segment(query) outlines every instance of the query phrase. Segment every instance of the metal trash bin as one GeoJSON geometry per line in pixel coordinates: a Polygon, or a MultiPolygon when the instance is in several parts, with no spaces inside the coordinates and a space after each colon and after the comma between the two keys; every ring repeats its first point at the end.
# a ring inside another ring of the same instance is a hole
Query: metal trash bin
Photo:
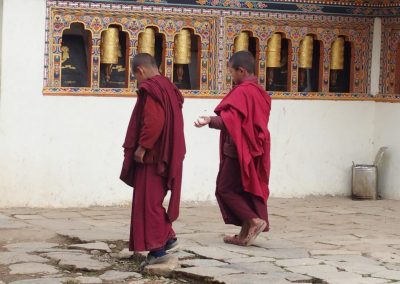
{"type": "Polygon", "coordinates": [[[352,199],[377,199],[377,167],[374,165],[353,165],[352,172],[352,199]]]}
{"type": "Polygon", "coordinates": [[[352,173],[352,199],[372,199],[374,200],[380,197],[377,190],[378,184],[378,165],[380,162],[387,147],[381,147],[378,152],[373,165],[357,164],[353,162],[352,173]]]}

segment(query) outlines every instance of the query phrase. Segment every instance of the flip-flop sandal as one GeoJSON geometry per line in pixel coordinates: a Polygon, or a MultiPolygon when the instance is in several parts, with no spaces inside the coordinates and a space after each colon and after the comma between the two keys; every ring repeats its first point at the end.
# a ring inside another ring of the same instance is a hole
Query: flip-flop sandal
{"type": "Polygon", "coordinates": [[[245,246],[249,246],[252,245],[255,240],[261,232],[263,232],[267,225],[265,221],[261,220],[254,230],[254,231],[248,233],[248,234],[244,240],[244,242],[243,240],[245,246]]]}
{"type": "Polygon", "coordinates": [[[238,235],[233,235],[235,236],[225,236],[223,239],[224,242],[228,244],[231,244],[241,246],[245,246],[245,245],[244,241],[239,238],[238,235]]]}

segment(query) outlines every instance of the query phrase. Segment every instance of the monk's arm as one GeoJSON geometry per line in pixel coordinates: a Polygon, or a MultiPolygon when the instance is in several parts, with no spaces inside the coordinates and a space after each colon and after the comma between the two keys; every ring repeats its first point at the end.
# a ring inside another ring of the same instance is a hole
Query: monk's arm
{"type": "Polygon", "coordinates": [[[209,125],[210,128],[216,129],[224,131],[226,131],[226,128],[222,119],[220,116],[211,116],[210,119],[211,119],[209,125]]]}
{"type": "Polygon", "coordinates": [[[164,126],[165,120],[165,114],[164,110],[161,105],[149,96],[147,96],[146,101],[144,108],[143,119],[143,123],[140,132],[139,141],[139,145],[147,150],[151,150],[154,146],[159,138],[162,132],[164,126]]]}

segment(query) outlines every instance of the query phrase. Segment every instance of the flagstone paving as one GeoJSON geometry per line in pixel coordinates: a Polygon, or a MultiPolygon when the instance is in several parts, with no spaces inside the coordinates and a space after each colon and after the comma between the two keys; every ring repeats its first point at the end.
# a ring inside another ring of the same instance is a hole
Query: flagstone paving
{"type": "Polygon", "coordinates": [[[312,197],[301,199],[274,199],[269,200],[270,232],[262,234],[252,247],[241,247],[224,244],[221,239],[226,234],[236,234],[239,228],[223,224],[218,207],[211,203],[183,203],[180,218],[174,225],[180,243],[169,263],[140,269],[140,263],[145,257],[145,253],[133,254],[127,250],[130,219],[130,207],[102,207],[59,209],[16,208],[0,209],[0,284],[107,283],[146,283],[150,284],[179,283],[299,283],[400,283],[400,201],[385,200],[371,201],[355,201],[342,197],[312,197]]]}

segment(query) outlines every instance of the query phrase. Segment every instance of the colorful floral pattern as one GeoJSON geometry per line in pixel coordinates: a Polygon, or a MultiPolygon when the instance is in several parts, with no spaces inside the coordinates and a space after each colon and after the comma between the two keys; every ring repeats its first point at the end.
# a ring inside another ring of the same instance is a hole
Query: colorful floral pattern
{"type": "Polygon", "coordinates": [[[381,67],[380,88],[380,92],[386,95],[395,93],[395,86],[396,80],[400,80],[397,77],[396,79],[397,61],[400,56],[400,17],[398,18],[393,18],[383,19],[382,24],[382,28],[383,32],[382,36],[381,67]]]}
{"type": "MultiPolygon", "coordinates": [[[[201,39],[200,65],[201,90],[184,91],[185,96],[194,96],[219,97],[224,95],[230,86],[226,84],[226,61],[233,47],[233,38],[242,30],[251,31],[258,39],[260,51],[259,59],[260,83],[264,77],[266,57],[265,51],[268,39],[275,32],[281,32],[291,40],[294,61],[292,65],[296,65],[299,43],[304,36],[309,33],[317,35],[319,40],[323,42],[323,93],[297,93],[297,72],[292,72],[292,84],[290,92],[275,92],[270,94],[275,98],[290,99],[325,99],[344,100],[372,99],[369,95],[370,58],[371,58],[373,19],[368,17],[340,16],[328,16],[304,13],[272,13],[256,11],[247,11],[232,9],[227,15],[225,10],[217,9],[201,9],[190,7],[183,8],[159,5],[117,4],[110,8],[110,4],[73,1],[48,1],[48,19],[45,61],[45,94],[58,95],[133,96],[134,85],[129,89],[100,89],[97,84],[98,74],[93,74],[93,88],[61,88],[58,83],[60,72],[60,47],[62,30],[72,22],[77,21],[84,23],[86,29],[92,31],[94,72],[98,72],[100,35],[109,23],[118,23],[129,33],[131,41],[130,59],[135,53],[138,33],[148,25],[157,26],[166,38],[166,56],[167,76],[171,76],[173,52],[173,40],[175,33],[183,27],[191,27],[201,39]],[[331,44],[337,35],[344,35],[354,43],[355,49],[353,62],[355,67],[354,79],[357,83],[352,94],[328,94],[330,52],[331,44]]],[[[239,1],[222,1],[227,5],[237,5],[239,1]]],[[[248,2],[254,5],[262,1],[240,1],[241,5],[248,2]]],[[[217,5],[217,1],[198,0],[202,2],[217,5]]]]}
{"type": "Polygon", "coordinates": [[[265,2],[259,1],[249,1],[229,0],[199,0],[195,3],[202,5],[214,6],[218,6],[228,8],[237,8],[258,9],[263,9],[269,6],[265,2]]]}
{"type": "MultiPolygon", "coordinates": [[[[313,3],[318,4],[327,4],[341,6],[360,6],[381,7],[400,6],[400,0],[349,0],[345,1],[325,0],[304,0],[298,1],[282,0],[258,1],[220,0],[198,0],[197,3],[201,5],[219,6],[239,8],[264,8],[268,5],[264,2],[283,2],[294,3],[299,2],[313,4],[313,3]]],[[[307,5],[310,6],[318,7],[318,5],[307,5]]],[[[146,1],[149,2],[155,2],[153,1],[146,1]]]]}

